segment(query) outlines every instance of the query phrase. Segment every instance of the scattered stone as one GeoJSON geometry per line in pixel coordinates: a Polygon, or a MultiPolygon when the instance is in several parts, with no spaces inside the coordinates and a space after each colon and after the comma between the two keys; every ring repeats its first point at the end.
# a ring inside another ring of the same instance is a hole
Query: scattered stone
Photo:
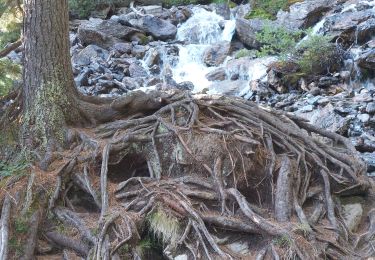
{"type": "Polygon", "coordinates": [[[363,213],[363,208],[361,204],[359,203],[355,203],[353,204],[349,204],[343,205],[343,213],[344,221],[346,225],[351,232],[355,232],[359,225],[360,224],[363,213]]]}
{"type": "Polygon", "coordinates": [[[93,61],[100,59],[104,60],[108,58],[109,53],[108,51],[95,45],[89,45],[78,53],[72,56],[72,62],[74,65],[81,66],[86,66],[90,64],[93,61]]]}

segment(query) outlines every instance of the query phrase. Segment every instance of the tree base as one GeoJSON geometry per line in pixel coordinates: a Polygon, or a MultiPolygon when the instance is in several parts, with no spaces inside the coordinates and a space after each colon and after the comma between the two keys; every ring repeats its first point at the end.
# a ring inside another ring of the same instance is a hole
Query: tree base
{"type": "Polygon", "coordinates": [[[48,255],[57,254],[67,257],[74,254],[90,259],[168,259],[184,254],[190,259],[277,259],[281,258],[318,259],[329,257],[334,259],[367,257],[374,254],[370,241],[375,232],[375,211],[370,211],[368,232],[361,234],[351,233],[344,223],[339,198],[343,196],[366,195],[372,186],[365,174],[365,164],[360,160],[351,144],[341,136],[316,128],[293,116],[264,110],[251,103],[239,99],[202,95],[191,96],[184,93],[163,94],[163,102],[140,115],[127,113],[126,118],[104,124],[92,129],[70,129],[69,139],[70,149],[55,155],[47,173],[33,168],[29,177],[7,186],[0,194],[4,209],[1,217],[0,256],[29,259],[35,255],[48,255]],[[19,225],[24,222],[30,227],[20,234],[19,225]],[[23,247],[18,250],[14,246],[14,241],[23,247]]]}

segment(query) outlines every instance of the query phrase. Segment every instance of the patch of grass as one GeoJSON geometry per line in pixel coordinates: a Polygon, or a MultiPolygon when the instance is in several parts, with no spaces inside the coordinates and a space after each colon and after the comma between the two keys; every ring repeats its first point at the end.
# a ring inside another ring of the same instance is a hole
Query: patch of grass
{"type": "Polygon", "coordinates": [[[158,238],[162,240],[165,244],[171,241],[174,242],[178,240],[180,236],[180,229],[179,220],[175,217],[170,215],[163,210],[161,209],[157,209],[157,210],[153,212],[149,215],[147,219],[148,221],[150,231],[158,238]]]}
{"type": "Polygon", "coordinates": [[[8,162],[0,161],[0,179],[12,176],[16,176],[25,175],[27,169],[30,165],[29,161],[28,161],[26,159],[22,159],[12,162],[8,162]]]}
{"type": "Polygon", "coordinates": [[[249,0],[252,5],[252,10],[247,14],[248,15],[244,18],[249,19],[257,18],[273,20],[276,19],[276,16],[279,10],[287,10],[290,6],[291,5],[298,2],[301,2],[301,0],[249,0]]]}
{"type": "Polygon", "coordinates": [[[292,246],[292,242],[293,242],[291,238],[287,235],[284,235],[280,236],[274,239],[273,242],[276,245],[280,247],[290,247],[292,246]]]}
{"type": "Polygon", "coordinates": [[[24,217],[19,217],[15,219],[14,224],[14,229],[17,234],[25,234],[27,233],[29,229],[28,222],[24,217]]]}
{"type": "Polygon", "coordinates": [[[234,59],[238,59],[244,57],[250,57],[255,58],[257,55],[257,51],[253,50],[249,50],[244,48],[245,49],[242,49],[236,52],[234,57],[236,58],[234,59]]]}
{"type": "Polygon", "coordinates": [[[257,56],[262,57],[270,55],[278,55],[284,57],[293,51],[297,43],[301,38],[304,32],[299,30],[297,31],[290,31],[283,27],[271,25],[272,24],[266,24],[262,30],[256,34],[256,40],[261,44],[261,48],[257,54],[257,56]]]}

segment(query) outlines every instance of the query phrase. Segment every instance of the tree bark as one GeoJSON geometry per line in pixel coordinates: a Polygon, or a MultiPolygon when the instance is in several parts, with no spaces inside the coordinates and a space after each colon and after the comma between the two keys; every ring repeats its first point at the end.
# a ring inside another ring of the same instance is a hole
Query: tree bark
{"type": "Polygon", "coordinates": [[[30,136],[32,132],[34,141],[37,140],[45,146],[49,140],[57,140],[62,139],[63,130],[66,122],[76,120],[79,114],[78,107],[73,97],[77,94],[74,81],[69,53],[70,44],[68,38],[69,29],[68,18],[68,5],[67,0],[25,0],[24,41],[24,82],[23,95],[26,129],[30,136]]]}

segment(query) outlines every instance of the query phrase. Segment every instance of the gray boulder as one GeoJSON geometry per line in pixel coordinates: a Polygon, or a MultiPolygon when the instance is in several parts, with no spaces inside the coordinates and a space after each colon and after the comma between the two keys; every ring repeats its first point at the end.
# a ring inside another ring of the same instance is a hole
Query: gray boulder
{"type": "Polygon", "coordinates": [[[95,44],[104,48],[110,47],[114,45],[115,43],[123,41],[127,41],[131,40],[132,36],[138,33],[143,33],[139,30],[131,27],[124,26],[117,22],[112,20],[91,19],[88,21],[84,22],[79,26],[78,31],[78,38],[84,45],[95,44]]]}
{"type": "Polygon", "coordinates": [[[260,19],[254,19],[248,20],[241,18],[240,18],[236,20],[236,34],[239,40],[245,45],[250,48],[254,48],[256,49],[260,48],[260,44],[257,40],[256,38],[256,34],[261,31],[264,27],[265,23],[265,21],[260,19]]]}
{"type": "Polygon", "coordinates": [[[359,11],[339,13],[328,17],[324,24],[323,30],[324,34],[333,36],[335,38],[339,38],[350,44],[355,42],[360,44],[365,42],[371,38],[375,31],[375,12],[372,10],[363,10],[359,11]]]}
{"type": "Polygon", "coordinates": [[[226,79],[226,72],[224,68],[218,68],[210,72],[206,75],[206,78],[210,81],[221,81],[226,79]]]}
{"type": "Polygon", "coordinates": [[[359,67],[360,67],[367,70],[371,70],[375,72],[375,49],[371,49],[367,51],[366,51],[360,55],[357,61],[359,67]]]}
{"type": "Polygon", "coordinates": [[[218,66],[223,63],[229,54],[230,53],[230,49],[231,47],[229,42],[224,42],[222,43],[214,44],[206,49],[204,55],[204,62],[209,66],[218,66]]]}
{"type": "Polygon", "coordinates": [[[165,41],[166,40],[174,39],[177,33],[177,27],[171,23],[165,20],[163,20],[159,18],[147,15],[137,19],[133,19],[129,20],[129,23],[133,26],[149,34],[155,38],[156,39],[165,41]]]}
{"type": "Polygon", "coordinates": [[[89,45],[76,54],[73,55],[72,60],[73,65],[80,66],[86,66],[99,59],[104,60],[108,58],[109,52],[106,50],[95,45],[89,45]]]}

